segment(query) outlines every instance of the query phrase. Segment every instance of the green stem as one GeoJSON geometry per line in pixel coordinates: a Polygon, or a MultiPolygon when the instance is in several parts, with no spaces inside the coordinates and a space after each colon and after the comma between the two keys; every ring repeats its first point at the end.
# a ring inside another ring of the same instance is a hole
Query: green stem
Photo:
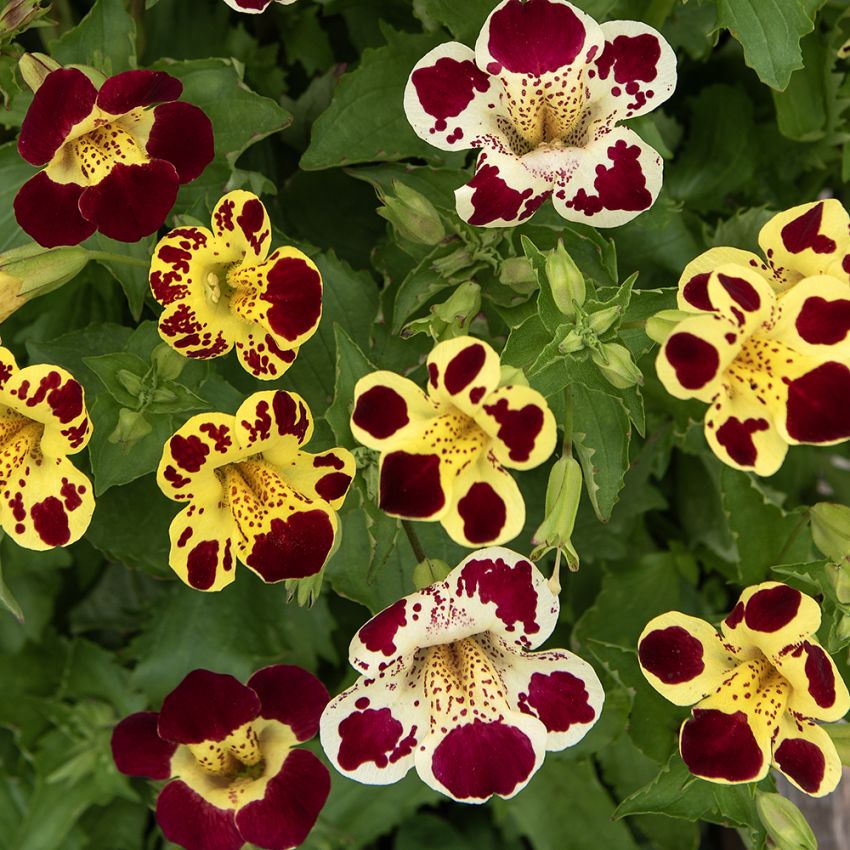
{"type": "Polygon", "coordinates": [[[798,522],[792,530],[785,542],[781,550],[776,557],[776,562],[779,564],[783,563],[782,559],[795,541],[804,527],[809,522],[810,518],[808,511],[805,511],[801,516],[798,522]]]}
{"type": "Polygon", "coordinates": [[[89,259],[109,262],[113,262],[126,265],[146,268],[150,266],[150,261],[109,252],[92,250],[87,249],[86,252],[89,259]]]}
{"type": "Polygon", "coordinates": [[[625,322],[620,325],[620,329],[644,329],[646,325],[646,320],[640,320],[638,321],[625,322]]]}
{"type": "Polygon", "coordinates": [[[415,558],[419,564],[427,558],[412,524],[409,520],[402,519],[401,524],[406,534],[415,558]]]}
{"type": "Polygon", "coordinates": [[[563,456],[568,457],[572,456],[573,413],[571,393],[571,389],[568,384],[564,389],[564,419],[563,424],[564,434],[562,448],[562,452],[563,456]]]}

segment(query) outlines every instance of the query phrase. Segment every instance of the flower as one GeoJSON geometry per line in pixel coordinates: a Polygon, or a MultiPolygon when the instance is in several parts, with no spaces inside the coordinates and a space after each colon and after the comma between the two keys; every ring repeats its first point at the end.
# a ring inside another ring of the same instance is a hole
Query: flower
{"type": "MultiPolygon", "coordinates": [[[[271,4],[273,0],[226,0],[225,3],[232,8],[238,11],[251,14],[257,14],[266,10],[271,4]]],[[[295,2],[295,0],[274,0],[275,2],[284,5],[289,5],[295,2]]]]}
{"type": "Polygon", "coordinates": [[[780,468],[790,444],[833,444],[850,438],[850,407],[844,402],[850,390],[850,219],[838,201],[828,200],[796,207],[774,217],[763,228],[758,239],[768,261],[736,248],[713,248],[687,265],[679,282],[678,307],[697,313],[676,324],[656,358],[658,375],[668,392],[679,398],[695,398],[711,404],[705,419],[705,436],[714,453],[727,465],[769,476],[780,468]]]}
{"type": "Polygon", "coordinates": [[[315,264],[296,248],[280,248],[268,255],[272,230],[265,207],[254,194],[239,189],[222,197],[212,213],[213,231],[200,227],[182,227],[172,230],[156,245],[150,269],[150,285],[155,299],[166,308],[159,319],[159,333],[170,346],[187,357],[205,359],[222,356],[235,346],[241,365],[255,377],[271,381],[284,373],[295,360],[299,346],[315,333],[322,314],[322,278],[315,264]]]}
{"type": "Polygon", "coordinates": [[[354,437],[365,446],[380,451],[379,507],[389,515],[440,522],[453,540],[465,546],[507,542],[517,536],[525,523],[525,507],[519,488],[505,468],[528,469],[538,466],[552,454],[556,437],[555,420],[541,393],[520,384],[500,387],[500,356],[486,343],[464,335],[435,345],[427,360],[429,378],[427,395],[410,380],[385,370],[373,373],[357,381],[351,427],[354,437]]]}
{"type": "Polygon", "coordinates": [[[529,218],[550,195],[557,212],[566,219],[604,227],[622,225],[652,205],[662,185],[662,164],[659,155],[631,129],[616,126],[619,121],[649,112],[669,97],[676,84],[676,55],[656,29],[635,21],[612,21],[600,25],[566,0],[502,0],[487,18],[473,50],[457,42],[442,43],[419,61],[410,76],[404,96],[405,113],[417,135],[443,150],[482,149],[472,181],[455,192],[458,214],[471,225],[510,226],[529,218]]]}
{"type": "Polygon", "coordinates": [[[218,590],[235,580],[234,556],[268,583],[318,574],[337,544],[337,510],[342,505],[354,475],[354,459],[346,449],[336,448],[313,454],[300,450],[313,434],[313,419],[305,402],[299,395],[282,391],[264,391],[249,396],[234,414],[206,413],[193,416],[166,443],[157,473],[158,484],[168,498],[189,503],[170,525],[170,565],[184,582],[198,590],[218,590]]]}
{"type": "Polygon", "coordinates": [[[181,82],[168,74],[145,70],[128,71],[108,78],[98,89],[84,73],[69,67],[50,72],[37,90],[23,122],[18,144],[19,154],[30,164],[45,167],[22,186],[13,203],[18,224],[43,247],[77,244],[98,231],[113,239],[132,243],[159,229],[174,204],[179,186],[198,177],[213,157],[213,134],[209,118],[197,107],[177,100],[183,90],[181,82]]]}
{"type": "Polygon", "coordinates": [[[691,717],[682,724],[679,741],[681,756],[692,773],[710,781],[727,784],[758,781],[766,776],[771,764],[801,790],[813,796],[822,796],[834,790],[841,776],[841,763],[831,738],[814,720],[836,721],[850,709],[850,695],[833,662],[814,636],[821,622],[820,608],[814,599],[782,583],[766,582],[746,589],[731,612],[721,624],[720,634],[707,622],[676,611],[657,616],[644,628],[637,651],[642,672],[656,691],[676,705],[694,705],[691,717]]]}
{"type": "Polygon", "coordinates": [[[528,654],[551,634],[558,620],[559,600],[532,562],[505,548],[490,548],[471,553],[445,579],[397,601],[367,622],[351,640],[349,662],[361,675],[355,684],[330,702],[321,717],[320,736],[324,752],[340,772],[364,784],[389,784],[401,780],[413,766],[426,785],[461,802],[480,803],[495,795],[507,798],[521,791],[541,765],[546,751],[560,751],[580,741],[600,716],[604,694],[596,674],[586,662],[567,650],[557,649],[528,654]]]}
{"type": "Polygon", "coordinates": [[[266,850],[287,850],[304,842],[328,796],[331,781],[327,769],[312,752],[295,747],[316,735],[320,715],[329,698],[326,689],[314,676],[298,667],[278,664],[256,671],[245,686],[232,676],[199,669],[190,673],[164,700],[160,712],[136,712],[120,722],[112,733],[112,753],[117,768],[124,774],[158,780],[172,779],[157,795],[156,818],[166,838],[188,850],[239,850],[247,841],[266,850]]]}
{"type": "Polygon", "coordinates": [[[91,432],[82,386],[64,369],[50,365],[33,365],[20,369],[9,349],[0,348],[0,524],[5,532],[23,547],[34,550],[44,550],[73,543],[83,535],[89,525],[95,506],[92,487],[88,478],[73,465],[67,456],[81,451],[88,443],[91,432]]]}

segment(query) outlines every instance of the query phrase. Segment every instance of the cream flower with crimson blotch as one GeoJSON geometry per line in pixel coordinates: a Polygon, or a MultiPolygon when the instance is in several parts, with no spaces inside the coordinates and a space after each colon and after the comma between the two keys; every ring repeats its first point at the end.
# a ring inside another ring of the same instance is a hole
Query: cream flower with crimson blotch
{"type": "Polygon", "coordinates": [[[495,795],[507,798],[522,790],[542,763],[546,751],[560,751],[579,742],[599,718],[605,694],[595,673],[585,661],[565,649],[529,653],[554,631],[559,611],[558,597],[532,562],[505,548],[489,548],[470,554],[442,581],[401,599],[368,621],[351,641],[348,660],[361,676],[355,684],[331,701],[321,717],[320,736],[325,753],[339,771],[364,784],[389,784],[400,780],[414,767],[422,780],[437,791],[464,802],[480,803],[495,795]]]}
{"type": "Polygon", "coordinates": [[[679,280],[679,308],[699,313],[678,323],[659,351],[656,372],[669,393],[679,398],[696,398],[711,405],[705,416],[705,435],[710,447],[726,465],[771,475],[781,466],[790,444],[834,444],[850,438],[850,408],[845,401],[850,391],[850,219],[838,201],[830,200],[799,206],[777,215],[764,226],[758,239],[768,261],[736,248],[714,248],[689,263],[679,280]]]}
{"type": "Polygon", "coordinates": [[[490,345],[467,336],[439,343],[428,356],[428,394],[410,380],[388,371],[375,372],[357,381],[351,427],[354,437],[367,447],[380,451],[379,507],[388,514],[409,519],[440,521],[453,540],[465,546],[507,542],[517,536],[525,523],[525,505],[518,486],[505,468],[528,469],[540,465],[553,453],[556,436],[555,420],[542,394],[524,385],[500,386],[500,360],[490,345]]]}
{"type": "Polygon", "coordinates": [[[80,69],[64,68],[51,72],[36,92],[22,124],[17,150],[28,163],[45,168],[22,186],[13,203],[19,225],[40,244],[47,247],[77,244],[97,231],[113,239],[132,243],[158,230],[174,205],[180,185],[196,179],[213,158],[213,131],[208,117],[197,107],[179,100],[183,83],[166,73],[143,70],[128,71],[108,78],[98,89],[80,69]]]}
{"type": "Polygon", "coordinates": [[[235,560],[240,561],[269,583],[318,574],[337,544],[338,512],[354,476],[355,462],[348,450],[339,447],[314,454],[301,450],[313,433],[313,418],[304,400],[297,394],[270,390],[248,396],[235,414],[207,413],[193,416],[166,443],[156,477],[161,489],[170,499],[189,503],[170,525],[171,548],[169,562],[182,581],[199,590],[216,591],[235,580],[235,560]]]}
{"type": "Polygon", "coordinates": [[[90,480],[67,458],[85,448],[91,436],[91,426],[86,408],[83,388],[65,369],[50,365],[33,365],[20,369],[9,349],[0,348],[0,508],[0,525],[5,533],[26,549],[44,550],[73,543],[83,535],[91,520],[95,504],[90,480]]]}
{"type": "Polygon", "coordinates": [[[155,299],[166,308],[159,319],[159,334],[173,349],[187,357],[205,359],[221,356],[235,347],[241,365],[258,379],[271,380],[280,377],[294,361],[300,345],[311,337],[318,328],[322,310],[322,278],[315,264],[303,252],[291,247],[279,248],[269,255],[272,228],[265,207],[253,193],[238,190],[221,197],[212,214],[213,231],[200,227],[183,227],[172,230],[156,246],[150,269],[150,285],[155,299]]]}
{"type": "Polygon", "coordinates": [[[171,781],[158,793],[156,818],[167,839],[189,850],[238,850],[246,843],[268,850],[287,850],[304,842],[329,794],[330,774],[315,755],[296,746],[314,737],[329,695],[323,685],[309,673],[295,666],[277,665],[259,670],[244,685],[231,676],[200,669],[192,672],[164,699],[160,712],[136,712],[117,724],[112,736],[113,757],[119,770],[128,775],[171,781]]]}
{"type": "Polygon", "coordinates": [[[771,764],[800,789],[816,797],[832,792],[841,777],[841,763],[831,738],[815,721],[837,721],[850,709],[850,695],[833,662],[814,636],[822,617],[816,600],[782,583],[766,582],[746,589],[720,627],[721,633],[705,621],[676,611],[653,618],[641,635],[638,648],[639,662],[648,681],[661,695],[677,705],[695,705],[691,717],[682,725],[679,741],[682,758],[693,774],[720,783],[754,782],[766,777],[771,764]]]}
{"type": "Polygon", "coordinates": [[[417,135],[443,150],[481,149],[473,179],[456,192],[457,211],[464,220],[476,226],[509,226],[529,218],[550,195],[557,212],[566,219],[605,228],[624,224],[652,205],[662,185],[662,158],[633,131],[616,125],[623,120],[647,113],[667,99],[676,86],[676,56],[661,35],[651,27],[635,21],[613,21],[600,24],[565,0],[502,0],[486,21],[473,50],[455,41],[438,46],[417,63],[409,79],[404,100],[406,115],[417,135]]]}
{"type": "MultiPolygon", "coordinates": [[[[225,0],[226,4],[237,11],[254,14],[260,13],[264,11],[272,4],[273,0],[225,0]]],[[[274,0],[274,2],[283,5],[290,5],[297,0],[274,0]]]]}

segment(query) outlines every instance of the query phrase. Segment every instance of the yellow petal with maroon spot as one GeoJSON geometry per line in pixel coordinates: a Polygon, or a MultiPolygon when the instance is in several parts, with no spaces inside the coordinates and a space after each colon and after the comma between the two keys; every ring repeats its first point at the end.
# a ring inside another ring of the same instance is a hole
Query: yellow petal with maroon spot
{"type": "Polygon", "coordinates": [[[434,401],[451,404],[467,415],[474,416],[480,409],[484,399],[498,387],[500,379],[500,365],[499,356],[492,347],[485,342],[464,336],[442,342],[435,346],[427,358],[428,377],[428,394],[434,401]]]}
{"type": "Polygon", "coordinates": [[[300,395],[279,390],[257,392],[248,397],[239,408],[234,416],[236,438],[248,455],[275,449],[278,461],[296,452],[300,446],[308,442],[313,434],[313,419],[309,407],[300,395]]]}
{"type": "Polygon", "coordinates": [[[243,325],[241,332],[241,339],[236,342],[236,350],[238,358],[244,369],[257,378],[263,380],[273,380],[283,375],[295,361],[299,350],[298,346],[290,348],[280,347],[279,342],[270,334],[260,329],[252,329],[243,325]]]}
{"type": "Polygon", "coordinates": [[[173,519],[169,531],[171,546],[169,556],[169,564],[181,580],[189,586],[201,591],[219,591],[235,579],[236,554],[234,540],[238,535],[238,529],[229,510],[220,506],[216,500],[211,502],[190,504],[173,519]]]}
{"type": "Polygon", "coordinates": [[[770,283],[772,279],[772,271],[760,258],[751,252],[731,247],[714,247],[703,253],[686,265],[678,282],[677,306],[683,310],[711,311],[716,308],[711,302],[707,289],[709,276],[720,266],[729,265],[741,266],[761,274],[770,283]]]}
{"type": "Polygon", "coordinates": [[[491,449],[497,461],[508,468],[529,469],[538,466],[550,457],[555,447],[557,428],[554,417],[545,399],[537,390],[521,385],[504,386],[487,395],[480,410],[475,417],[475,422],[492,438],[491,449]]]}
{"type": "Polygon", "coordinates": [[[213,231],[221,245],[222,254],[232,258],[229,262],[242,261],[242,265],[250,265],[264,261],[269,252],[271,237],[271,228],[267,211],[257,196],[244,190],[235,190],[222,197],[214,209],[212,216],[213,231]]]}
{"type": "Polygon", "coordinates": [[[273,448],[265,451],[264,456],[268,461],[279,468],[286,479],[296,491],[315,501],[326,502],[334,511],[338,511],[344,502],[357,468],[354,459],[349,451],[343,448],[332,449],[316,454],[305,452],[297,452],[294,456],[286,451],[277,451],[273,448]]]}
{"type": "Polygon", "coordinates": [[[12,352],[7,348],[0,346],[0,400],[3,400],[2,392],[6,384],[15,372],[17,372],[18,368],[15,358],[12,352]]]}
{"type": "Polygon", "coordinates": [[[781,772],[800,790],[812,796],[819,797],[830,793],[835,789],[842,776],[842,765],[834,743],[826,731],[810,721],[787,713],[783,719],[773,749],[773,765],[781,772]]]}
{"type": "Polygon", "coordinates": [[[794,285],[800,278],[823,274],[832,275],[844,281],[850,280],[850,217],[837,199],[827,199],[794,207],[779,214],[766,223],[759,234],[759,243],[776,274],[787,281],[788,285],[794,285]]]}
{"type": "Polygon", "coordinates": [[[205,227],[183,227],[171,230],[158,243],[154,250],[149,273],[149,281],[153,296],[161,305],[166,306],[173,302],[211,294],[206,285],[208,276],[218,264],[225,262],[217,253],[215,240],[212,233],[205,227]]]}
{"type": "Polygon", "coordinates": [[[739,335],[746,337],[750,335],[762,325],[771,321],[776,311],[776,297],[764,277],[756,271],[737,265],[723,265],[714,270],[710,275],[707,285],[707,294],[715,310],[731,322],[738,330],[739,335]]]}

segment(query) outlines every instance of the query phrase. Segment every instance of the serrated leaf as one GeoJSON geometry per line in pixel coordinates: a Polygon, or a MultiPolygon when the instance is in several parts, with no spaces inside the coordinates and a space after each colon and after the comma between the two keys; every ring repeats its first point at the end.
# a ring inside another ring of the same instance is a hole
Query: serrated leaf
{"type": "Polygon", "coordinates": [[[95,4],[77,26],[69,30],[50,44],[51,56],[61,64],[84,64],[93,66],[109,76],[134,68],[136,64],[136,23],[123,0],[96,0],[95,4]]]}

